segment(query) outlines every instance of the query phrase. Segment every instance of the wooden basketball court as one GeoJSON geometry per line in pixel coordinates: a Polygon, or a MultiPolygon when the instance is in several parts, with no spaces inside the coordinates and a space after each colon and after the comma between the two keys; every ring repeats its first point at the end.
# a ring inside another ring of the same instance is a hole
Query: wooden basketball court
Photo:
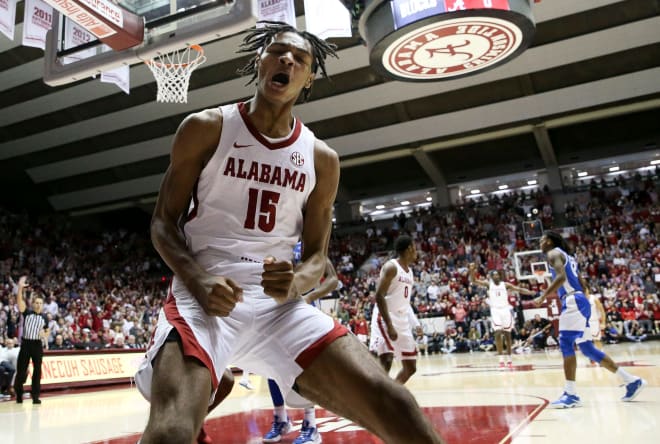
{"type": "MultiPolygon", "coordinates": [[[[624,392],[616,376],[603,369],[591,366],[583,355],[578,358],[578,392],[585,406],[568,410],[547,409],[547,404],[561,395],[563,380],[560,351],[537,352],[514,356],[514,369],[502,371],[497,368],[497,357],[492,353],[483,353],[419,356],[418,371],[407,384],[447,443],[501,443],[562,444],[657,443],[660,437],[660,341],[638,344],[627,343],[607,346],[606,351],[630,372],[645,378],[648,384],[635,401],[628,403],[619,401],[624,392]]],[[[0,442],[4,444],[135,443],[146,422],[149,407],[133,386],[115,389],[74,393],[57,392],[43,395],[43,404],[34,406],[28,398],[22,405],[7,401],[0,403],[0,442]]],[[[272,418],[267,384],[259,376],[250,376],[255,390],[249,391],[236,384],[230,397],[207,419],[205,427],[215,443],[239,444],[260,443],[259,437],[268,429],[272,418]]],[[[319,408],[317,418],[325,444],[349,443],[356,444],[381,442],[351,422],[319,408]]],[[[289,413],[295,420],[295,430],[300,429],[302,411],[290,409],[289,413]]],[[[291,443],[298,434],[292,431],[282,442],[291,443]]]]}

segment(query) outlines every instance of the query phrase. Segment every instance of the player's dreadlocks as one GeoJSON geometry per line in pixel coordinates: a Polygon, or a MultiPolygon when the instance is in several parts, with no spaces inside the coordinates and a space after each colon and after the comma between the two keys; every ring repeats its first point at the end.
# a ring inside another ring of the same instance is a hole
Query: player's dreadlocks
{"type": "MultiPolygon", "coordinates": [[[[249,29],[247,34],[240,46],[238,53],[251,53],[256,51],[260,54],[271,41],[279,34],[285,32],[292,32],[299,35],[309,42],[312,48],[312,63],[311,70],[315,75],[320,67],[323,77],[328,78],[325,66],[325,60],[329,54],[337,59],[336,49],[336,45],[329,43],[306,31],[300,31],[286,23],[275,21],[264,21],[257,22],[257,25],[265,25],[262,27],[254,27],[249,29]]],[[[239,75],[252,75],[247,84],[251,83],[256,79],[258,74],[257,70],[256,59],[251,59],[244,67],[238,70],[239,75]]],[[[307,101],[311,93],[311,87],[303,89],[303,100],[307,101]]]]}
{"type": "Polygon", "coordinates": [[[572,254],[572,250],[565,239],[558,233],[550,230],[546,230],[543,234],[552,241],[554,247],[558,247],[570,255],[572,254]]]}

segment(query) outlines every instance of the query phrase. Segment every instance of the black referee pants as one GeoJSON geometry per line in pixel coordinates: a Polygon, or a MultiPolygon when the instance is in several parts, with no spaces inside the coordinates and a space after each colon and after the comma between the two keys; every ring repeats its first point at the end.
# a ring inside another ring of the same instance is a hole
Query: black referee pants
{"type": "Polygon", "coordinates": [[[26,381],[29,362],[31,358],[33,365],[33,371],[31,381],[31,395],[33,400],[38,400],[40,396],[40,389],[41,369],[43,354],[43,348],[41,340],[27,340],[23,339],[21,343],[20,349],[17,360],[16,377],[14,387],[16,393],[17,399],[22,399],[24,391],[23,386],[26,381]]]}

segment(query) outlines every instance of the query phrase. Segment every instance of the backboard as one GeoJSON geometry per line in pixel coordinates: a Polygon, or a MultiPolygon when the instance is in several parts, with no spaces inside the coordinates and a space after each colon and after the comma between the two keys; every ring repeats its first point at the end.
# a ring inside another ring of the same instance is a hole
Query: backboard
{"type": "Polygon", "coordinates": [[[48,34],[44,58],[45,58],[44,82],[52,87],[74,82],[123,65],[133,65],[153,58],[158,55],[185,48],[194,44],[203,44],[230,36],[243,31],[256,23],[257,17],[256,0],[119,0],[116,3],[123,8],[144,18],[144,41],[139,45],[119,51],[110,50],[92,35],[72,40],[66,33],[70,31],[71,23],[68,18],[54,11],[52,30],[48,34]]]}
{"type": "Polygon", "coordinates": [[[514,265],[516,277],[519,280],[531,280],[537,278],[536,272],[543,272],[542,276],[545,277],[550,276],[549,268],[544,253],[540,250],[532,250],[528,251],[514,252],[514,265]]]}

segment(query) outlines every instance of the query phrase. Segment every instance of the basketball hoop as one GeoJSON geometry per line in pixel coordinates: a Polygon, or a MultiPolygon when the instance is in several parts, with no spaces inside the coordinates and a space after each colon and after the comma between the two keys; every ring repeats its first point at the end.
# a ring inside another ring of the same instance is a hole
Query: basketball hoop
{"type": "Polygon", "coordinates": [[[145,63],[151,70],[157,82],[157,101],[165,103],[187,103],[187,94],[189,86],[189,81],[192,71],[207,60],[201,45],[194,44],[189,46],[182,50],[169,53],[159,54],[150,60],[146,60],[145,63]]]}
{"type": "Polygon", "coordinates": [[[534,273],[534,275],[539,286],[542,285],[545,281],[545,271],[543,270],[535,270],[534,273]]]}

